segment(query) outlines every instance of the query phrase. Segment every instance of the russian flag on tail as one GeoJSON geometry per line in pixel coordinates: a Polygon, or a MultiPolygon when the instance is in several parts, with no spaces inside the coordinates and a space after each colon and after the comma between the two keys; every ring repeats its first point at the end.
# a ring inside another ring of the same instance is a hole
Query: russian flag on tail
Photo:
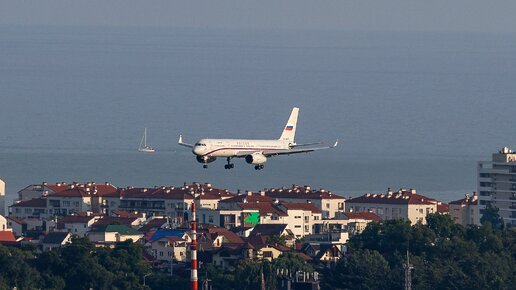
{"type": "Polygon", "coordinates": [[[284,129],[287,131],[292,131],[294,127],[292,124],[287,124],[286,128],[284,129]]]}

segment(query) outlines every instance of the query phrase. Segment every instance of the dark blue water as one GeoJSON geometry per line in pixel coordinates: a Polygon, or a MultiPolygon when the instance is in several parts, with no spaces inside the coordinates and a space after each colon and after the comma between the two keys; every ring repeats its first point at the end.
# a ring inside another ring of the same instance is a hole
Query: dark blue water
{"type": "Polygon", "coordinates": [[[446,200],[454,199],[476,189],[476,163],[504,145],[516,147],[515,121],[516,103],[516,39],[515,35],[301,31],[239,31],[133,28],[24,27],[0,26],[0,177],[6,181],[10,196],[26,185],[43,181],[108,181],[120,186],[176,185],[191,181],[212,182],[215,186],[235,190],[287,186],[295,183],[327,188],[345,196],[382,191],[389,187],[416,187],[420,193],[446,200]],[[202,137],[249,138],[277,138],[293,105],[301,108],[297,142],[342,140],[335,150],[270,159],[264,171],[258,172],[241,160],[236,160],[236,170],[225,171],[221,159],[204,171],[188,150],[176,145],[178,134],[183,133],[186,140],[192,142],[202,137]],[[154,156],[136,152],[144,127],[148,127],[148,142],[159,150],[154,156]]]}

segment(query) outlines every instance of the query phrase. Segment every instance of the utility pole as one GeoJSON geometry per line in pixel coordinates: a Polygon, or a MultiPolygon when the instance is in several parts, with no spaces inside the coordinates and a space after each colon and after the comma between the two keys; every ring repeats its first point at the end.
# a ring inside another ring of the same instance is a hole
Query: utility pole
{"type": "Polygon", "coordinates": [[[410,264],[409,255],[409,251],[407,248],[407,258],[406,263],[403,264],[403,266],[405,270],[405,285],[404,289],[407,290],[412,290],[412,287],[411,272],[414,268],[412,264],[410,264]]]}

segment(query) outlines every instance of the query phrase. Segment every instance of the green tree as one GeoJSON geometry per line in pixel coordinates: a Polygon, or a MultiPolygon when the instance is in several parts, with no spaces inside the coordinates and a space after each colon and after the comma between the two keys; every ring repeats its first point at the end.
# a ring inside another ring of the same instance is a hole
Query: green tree
{"type": "Polygon", "coordinates": [[[329,271],[325,274],[327,277],[324,282],[322,288],[327,289],[391,289],[392,287],[389,281],[385,278],[389,276],[390,269],[388,263],[380,253],[374,250],[365,250],[358,250],[352,253],[348,258],[340,260],[332,271],[329,271]]]}
{"type": "Polygon", "coordinates": [[[492,227],[496,229],[502,229],[504,225],[503,219],[501,218],[499,214],[499,210],[497,207],[493,206],[489,203],[488,203],[483,211],[482,216],[480,220],[481,224],[490,223],[491,223],[492,227]]]}

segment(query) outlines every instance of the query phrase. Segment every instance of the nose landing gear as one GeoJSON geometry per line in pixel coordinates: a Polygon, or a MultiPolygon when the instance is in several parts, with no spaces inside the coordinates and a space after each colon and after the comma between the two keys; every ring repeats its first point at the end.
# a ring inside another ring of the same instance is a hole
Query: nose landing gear
{"type": "Polygon", "coordinates": [[[264,165],[257,165],[253,168],[256,170],[262,170],[264,167],[264,165]]]}
{"type": "Polygon", "coordinates": [[[227,164],[223,167],[226,169],[230,169],[234,168],[234,163],[233,165],[230,161],[231,159],[229,156],[227,159],[227,164]]]}

